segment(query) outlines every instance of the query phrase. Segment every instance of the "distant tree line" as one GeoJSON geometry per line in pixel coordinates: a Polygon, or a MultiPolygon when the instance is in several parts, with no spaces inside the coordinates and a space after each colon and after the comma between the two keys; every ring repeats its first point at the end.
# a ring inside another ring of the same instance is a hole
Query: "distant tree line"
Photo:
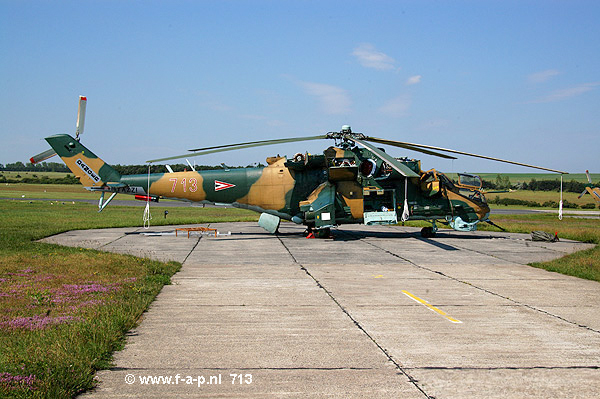
{"type": "MultiPolygon", "coordinates": [[[[122,175],[139,174],[148,174],[148,164],[142,165],[122,165],[118,164],[116,165],[111,165],[116,171],[122,175]]],[[[205,165],[194,165],[195,170],[209,170],[229,168],[233,169],[236,168],[243,168],[243,166],[227,166],[225,167],[221,165],[217,166],[205,165]]],[[[186,164],[170,164],[170,166],[174,172],[188,171],[191,170],[190,166],[186,164]]],[[[168,169],[163,165],[156,165],[150,164],[150,173],[166,173],[168,169]]]]}
{"type": "MultiPolygon", "coordinates": [[[[71,173],[65,164],[54,162],[42,162],[37,164],[25,163],[19,161],[14,163],[0,164],[0,171],[33,172],[58,172],[71,173]]],[[[116,171],[123,175],[130,174],[143,174],[148,173],[148,164],[140,165],[111,165],[116,171]]],[[[230,168],[243,168],[243,166],[228,166],[194,165],[195,170],[208,170],[230,168]]],[[[171,167],[174,172],[178,172],[186,170],[191,170],[190,166],[186,164],[172,164],[171,167]]],[[[164,165],[151,165],[151,173],[158,173],[168,171],[164,165]]],[[[246,167],[264,167],[261,163],[254,165],[249,165],[246,167]]]]}
{"type": "MultiPolygon", "coordinates": [[[[492,204],[503,205],[517,205],[531,207],[543,207],[558,208],[559,203],[555,201],[546,201],[542,203],[537,202],[529,200],[524,200],[513,198],[501,198],[497,196],[493,199],[487,201],[492,204]]],[[[593,209],[597,206],[593,203],[584,204],[580,206],[577,204],[564,200],[563,203],[563,208],[569,208],[574,209],[578,208],[585,209],[593,209]]]]}
{"type": "Polygon", "coordinates": [[[19,175],[15,176],[15,178],[8,178],[0,172],[0,183],[16,183],[39,184],[76,184],[80,182],[75,176],[71,174],[67,174],[63,177],[57,177],[53,178],[46,176],[38,176],[35,174],[23,178],[19,175]]]}
{"type": "Polygon", "coordinates": [[[61,172],[70,173],[70,171],[65,164],[56,162],[43,162],[35,164],[29,163],[25,164],[19,161],[18,162],[5,164],[7,165],[0,164],[0,171],[12,171],[43,172],[61,172]]]}
{"type": "MultiPolygon", "coordinates": [[[[4,165],[0,163],[0,183],[18,183],[41,184],[78,184],[79,180],[71,174],[71,172],[63,163],[47,162],[43,162],[33,165],[30,163],[15,162],[4,165]],[[63,177],[59,177],[37,176],[35,173],[30,176],[24,177],[18,174],[13,178],[8,178],[1,173],[2,171],[21,172],[60,172],[69,173],[63,177]]],[[[143,174],[148,174],[148,164],[142,165],[111,165],[120,175],[143,174]]],[[[222,165],[218,166],[202,165],[194,165],[195,170],[204,170],[227,169],[243,168],[243,166],[231,166],[222,165]]],[[[174,172],[178,172],[191,170],[190,166],[186,164],[172,164],[171,167],[174,172]]],[[[150,173],[166,173],[168,171],[164,165],[150,165],[150,173]]],[[[254,165],[249,165],[246,167],[264,167],[261,163],[254,165]]]]}
{"type": "MultiPolygon", "coordinates": [[[[487,190],[517,189],[521,190],[542,191],[560,191],[561,183],[559,179],[551,180],[536,180],[534,177],[529,183],[525,182],[520,182],[516,184],[511,184],[508,176],[497,175],[495,182],[483,180],[483,188],[487,190]]],[[[568,181],[563,181],[563,191],[567,192],[582,193],[585,189],[586,185],[587,184],[573,180],[568,181]]],[[[600,186],[600,183],[595,184],[600,186]]]]}

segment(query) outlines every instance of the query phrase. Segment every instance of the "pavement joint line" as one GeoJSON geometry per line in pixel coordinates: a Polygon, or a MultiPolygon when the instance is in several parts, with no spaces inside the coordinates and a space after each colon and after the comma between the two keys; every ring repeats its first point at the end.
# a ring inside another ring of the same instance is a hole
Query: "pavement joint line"
{"type": "MultiPolygon", "coordinates": [[[[115,239],[102,245],[98,247],[98,249],[103,248],[111,244],[112,244],[126,236],[126,234],[123,234],[121,235],[115,239]]],[[[137,228],[134,232],[135,233],[139,232],[141,228],[137,228]]]]}
{"type": "Polygon", "coordinates": [[[316,283],[319,288],[323,290],[342,311],[367,338],[376,345],[376,346],[386,357],[404,376],[408,378],[409,382],[413,384],[427,399],[435,399],[435,397],[428,395],[423,388],[419,385],[417,380],[413,377],[396,361],[393,358],[386,349],[381,346],[349,312],[341,304],[332,294],[332,293],[323,286],[310,272],[307,268],[300,264],[290,250],[285,244],[279,235],[276,235],[278,239],[297,265],[316,283]]]}
{"type": "MultiPolygon", "coordinates": [[[[229,367],[225,368],[221,367],[196,367],[192,368],[188,367],[165,367],[159,369],[162,371],[173,370],[177,371],[194,370],[226,371],[235,370],[253,371],[260,370],[273,370],[284,371],[311,370],[327,371],[342,370],[379,370],[378,368],[368,367],[233,367],[235,368],[229,367]]],[[[137,371],[144,370],[156,370],[156,368],[136,367],[114,367],[108,370],[115,371],[133,370],[137,371]]]]}
{"type": "MultiPolygon", "coordinates": [[[[531,310],[536,311],[560,320],[569,324],[600,334],[600,331],[585,325],[570,321],[565,318],[534,306],[523,303],[484,288],[448,275],[442,272],[434,270],[418,264],[408,259],[383,248],[382,248],[367,240],[363,240],[364,242],[389,254],[405,261],[420,269],[428,271],[469,286],[487,293],[504,299],[531,310]]],[[[460,248],[464,250],[476,252],[467,248],[460,248]]],[[[517,265],[528,266],[514,262],[511,262],[517,265]]],[[[352,232],[345,232],[352,235],[352,232]]],[[[487,254],[483,254],[489,256],[494,256],[487,254]]]]}
{"type": "Polygon", "coordinates": [[[414,370],[453,370],[463,371],[489,371],[512,370],[581,370],[579,369],[588,370],[596,370],[600,369],[600,366],[531,366],[521,367],[517,366],[489,367],[455,367],[433,366],[423,366],[419,367],[407,367],[407,369],[414,370]]]}
{"type": "MultiPolygon", "coordinates": [[[[469,248],[466,248],[459,245],[455,246],[460,249],[469,251],[488,256],[504,261],[517,265],[523,265],[523,264],[509,260],[493,254],[487,253],[469,248]]],[[[539,248],[550,250],[558,254],[566,254],[562,251],[560,251],[553,248],[549,248],[542,245],[540,246],[535,245],[532,247],[539,248]]],[[[524,241],[529,248],[528,241],[521,239],[512,239],[508,237],[504,239],[515,241],[524,241]]]]}
{"type": "MultiPolygon", "coordinates": [[[[540,245],[529,245],[534,242],[530,239],[513,237],[509,236],[504,237],[492,235],[491,234],[486,236],[482,236],[482,238],[486,238],[494,240],[505,240],[517,242],[524,242],[526,247],[530,247],[546,249],[558,254],[565,254],[565,252],[555,248],[549,247],[543,242],[536,242],[540,245]]],[[[492,257],[515,264],[522,265],[513,261],[504,259],[499,257],[492,254],[486,253],[472,249],[462,247],[458,245],[455,245],[458,249],[469,250],[476,253],[492,257]]],[[[415,237],[415,238],[424,242],[430,243],[431,239],[419,237],[415,237]]],[[[443,230],[448,232],[452,230],[449,229],[447,230],[443,230]]],[[[572,240],[567,240],[567,242],[572,242],[572,240]]]]}
{"type": "Polygon", "coordinates": [[[189,257],[191,255],[198,245],[202,237],[203,236],[199,235],[197,241],[187,255],[183,261],[181,262],[182,266],[183,266],[189,257]]]}

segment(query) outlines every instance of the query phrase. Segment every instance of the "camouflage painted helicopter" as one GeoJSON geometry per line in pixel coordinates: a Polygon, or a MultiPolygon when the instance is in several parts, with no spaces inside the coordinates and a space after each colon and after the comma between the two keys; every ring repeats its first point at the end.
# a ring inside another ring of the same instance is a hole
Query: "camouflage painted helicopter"
{"type": "Polygon", "coordinates": [[[267,145],[322,139],[334,140],[334,144],[320,154],[297,153],[290,159],[278,156],[267,158],[267,167],[218,170],[174,172],[166,165],[168,172],[137,175],[121,175],[80,143],[79,136],[82,132],[85,113],[85,97],[81,97],[76,138],[63,133],[45,138],[53,149],[31,158],[33,164],[57,153],[88,191],[101,192],[99,211],[103,210],[118,193],[129,194],[140,200],[157,202],[162,198],[209,204],[228,204],[262,213],[258,224],[272,234],[276,232],[282,219],[305,225],[317,237],[329,236],[331,228],[343,224],[393,224],[407,220],[429,220],[433,226],[423,228],[422,235],[429,238],[437,232],[437,221],[459,231],[474,231],[481,222],[493,223],[489,220],[490,209],[482,191],[482,181],[477,175],[459,174],[458,184],[434,168],[423,172],[419,160],[393,157],[374,144],[384,144],[449,159],[457,158],[440,152],[453,153],[503,162],[565,174],[561,171],[438,147],[377,138],[354,132],[346,124],[340,131],[314,136],[257,141],[193,149],[187,154],[147,161],[159,162],[199,155],[267,145]],[[112,193],[106,201],[103,193],[112,193]]]}

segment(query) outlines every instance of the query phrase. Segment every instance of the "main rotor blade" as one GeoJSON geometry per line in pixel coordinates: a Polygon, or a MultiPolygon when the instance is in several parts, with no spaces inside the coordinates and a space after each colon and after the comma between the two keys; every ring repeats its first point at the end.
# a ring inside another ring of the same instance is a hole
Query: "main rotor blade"
{"type": "MultiPolygon", "coordinates": [[[[543,167],[528,164],[497,158],[481,155],[460,151],[438,147],[426,145],[404,142],[397,142],[386,140],[369,137],[368,136],[368,140],[378,142],[387,141],[409,146],[448,152],[463,155],[496,161],[501,162],[513,164],[521,166],[543,170],[561,174],[568,174],[568,172],[561,171],[543,167]]],[[[386,144],[394,145],[395,144],[387,143],[386,144]]]]}
{"type": "Polygon", "coordinates": [[[379,143],[403,148],[423,153],[430,155],[439,157],[447,159],[457,159],[456,157],[436,152],[423,149],[404,143],[396,141],[381,139],[370,137],[366,137],[365,140],[379,143]]]}
{"type": "Polygon", "coordinates": [[[394,169],[404,176],[407,177],[419,177],[419,175],[405,165],[398,161],[394,158],[380,149],[371,144],[359,139],[351,138],[351,140],[357,143],[366,148],[373,153],[383,160],[394,169]]]}
{"type": "Polygon", "coordinates": [[[168,157],[150,160],[145,162],[150,163],[183,158],[192,157],[214,153],[261,146],[304,141],[323,139],[328,138],[324,135],[317,136],[313,136],[290,138],[257,141],[233,144],[219,146],[200,148],[193,150],[193,153],[189,153],[168,157]]]}
{"type": "MultiPolygon", "coordinates": [[[[233,144],[193,149],[188,150],[194,152],[212,149],[225,148],[229,148],[234,147],[251,145],[252,146],[261,146],[273,144],[277,144],[290,142],[305,141],[311,140],[322,139],[327,138],[323,134],[318,136],[312,136],[291,138],[287,138],[267,140],[255,141],[233,144]]],[[[250,148],[248,147],[241,147],[244,148],[250,148]]]]}

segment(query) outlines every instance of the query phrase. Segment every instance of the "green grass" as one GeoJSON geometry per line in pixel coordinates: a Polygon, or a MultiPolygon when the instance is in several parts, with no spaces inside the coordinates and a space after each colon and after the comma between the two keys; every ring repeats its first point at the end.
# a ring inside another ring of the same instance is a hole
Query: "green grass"
{"type": "MultiPolygon", "coordinates": [[[[0,198],[47,199],[74,200],[84,199],[87,200],[98,201],[101,193],[88,191],[79,184],[70,185],[66,184],[37,184],[15,183],[0,183],[0,198]]],[[[115,198],[119,200],[124,200],[135,201],[134,196],[122,194],[115,198]]],[[[171,202],[175,200],[161,200],[161,202],[171,202]]],[[[109,197],[110,193],[106,193],[105,200],[109,197]]]]}
{"type": "MultiPolygon", "coordinates": [[[[531,266],[547,270],[590,280],[600,281],[600,218],[588,219],[565,217],[562,221],[552,214],[545,215],[496,215],[491,218],[495,223],[512,232],[527,233],[534,231],[545,231],[549,233],[557,232],[560,238],[596,244],[594,248],[585,251],[581,251],[549,262],[532,263],[531,266]]],[[[482,230],[498,230],[488,224],[482,225],[482,230]]]]}
{"type": "MultiPolygon", "coordinates": [[[[77,199],[86,199],[98,201],[100,194],[91,192],[86,190],[79,184],[74,185],[56,184],[36,184],[14,183],[0,183],[0,197],[7,198],[27,198],[38,199],[42,198],[53,199],[64,199],[68,200],[77,199]]],[[[120,195],[115,198],[123,200],[134,200],[133,196],[129,195],[120,195]]]]}
{"type": "MultiPolygon", "coordinates": [[[[510,198],[537,202],[541,204],[547,201],[554,201],[558,203],[560,200],[560,192],[549,191],[514,190],[516,191],[505,193],[495,193],[485,194],[488,201],[493,200],[497,195],[500,199],[505,198],[510,198]]],[[[598,209],[598,203],[588,194],[584,195],[581,199],[577,198],[579,194],[567,192],[563,192],[563,200],[565,200],[580,206],[594,202],[596,210],[598,209]]],[[[493,207],[502,208],[505,206],[490,204],[493,207]]]]}
{"type": "MultiPolygon", "coordinates": [[[[495,223],[510,232],[529,234],[533,231],[545,231],[552,234],[557,232],[560,239],[567,239],[596,244],[594,248],[568,255],[559,259],[547,262],[532,263],[531,266],[568,275],[600,282],[600,218],[586,219],[580,218],[564,217],[562,221],[554,214],[536,214],[534,215],[493,215],[489,218],[495,223]]],[[[479,223],[477,229],[485,231],[501,231],[486,223],[479,223]]],[[[421,221],[409,222],[404,223],[408,226],[420,227],[431,226],[428,222],[421,221]]]]}
{"type": "MultiPolygon", "coordinates": [[[[95,205],[80,203],[62,203],[15,201],[2,200],[0,208],[0,397],[39,398],[70,397],[93,386],[93,377],[96,370],[109,367],[112,353],[122,347],[124,334],[136,325],[140,317],[162,287],[181,266],[176,262],[164,263],[129,256],[76,248],[70,248],[35,242],[35,240],[65,231],[77,229],[142,226],[142,210],[136,208],[110,206],[99,214],[95,205]]],[[[529,233],[533,230],[558,231],[560,237],[595,243],[595,248],[570,255],[552,262],[538,263],[533,266],[600,282],[600,220],[567,218],[560,221],[553,215],[495,215],[493,221],[512,232],[529,233]]],[[[153,225],[203,223],[233,221],[257,221],[258,214],[233,208],[170,208],[167,221],[162,216],[165,206],[152,205],[153,225]]],[[[63,186],[57,186],[58,192],[73,193],[63,186]]],[[[483,230],[498,230],[491,226],[482,225],[483,230]]],[[[39,188],[29,187],[31,193],[39,188]]],[[[416,225],[428,224],[410,222],[416,225]]]]}
{"type": "MultiPolygon", "coordinates": [[[[112,353],[122,347],[124,334],[134,326],[162,287],[181,266],[175,262],[165,263],[129,256],[35,242],[35,240],[68,230],[110,227],[140,226],[142,222],[141,210],[129,207],[109,207],[99,215],[94,205],[82,203],[55,205],[45,202],[8,201],[4,200],[0,202],[0,397],[25,398],[47,398],[70,397],[92,387],[95,370],[109,367],[112,353]]],[[[239,209],[209,208],[170,208],[167,221],[162,216],[163,207],[157,206],[150,208],[157,217],[152,221],[152,225],[202,223],[222,221],[244,221],[257,220],[257,214],[239,209]]]]}
{"type": "MultiPolygon", "coordinates": [[[[521,183],[524,182],[528,183],[533,179],[538,181],[545,180],[560,180],[560,175],[555,173],[473,173],[479,176],[484,180],[492,182],[495,182],[497,175],[508,176],[511,184],[521,183]]],[[[573,180],[584,183],[588,183],[585,171],[581,171],[581,173],[575,173],[564,175],[562,180],[565,182],[573,180]]],[[[600,173],[590,173],[593,182],[597,182],[600,181],[600,173]]],[[[447,176],[453,179],[457,179],[457,173],[446,173],[447,176]]]]}

